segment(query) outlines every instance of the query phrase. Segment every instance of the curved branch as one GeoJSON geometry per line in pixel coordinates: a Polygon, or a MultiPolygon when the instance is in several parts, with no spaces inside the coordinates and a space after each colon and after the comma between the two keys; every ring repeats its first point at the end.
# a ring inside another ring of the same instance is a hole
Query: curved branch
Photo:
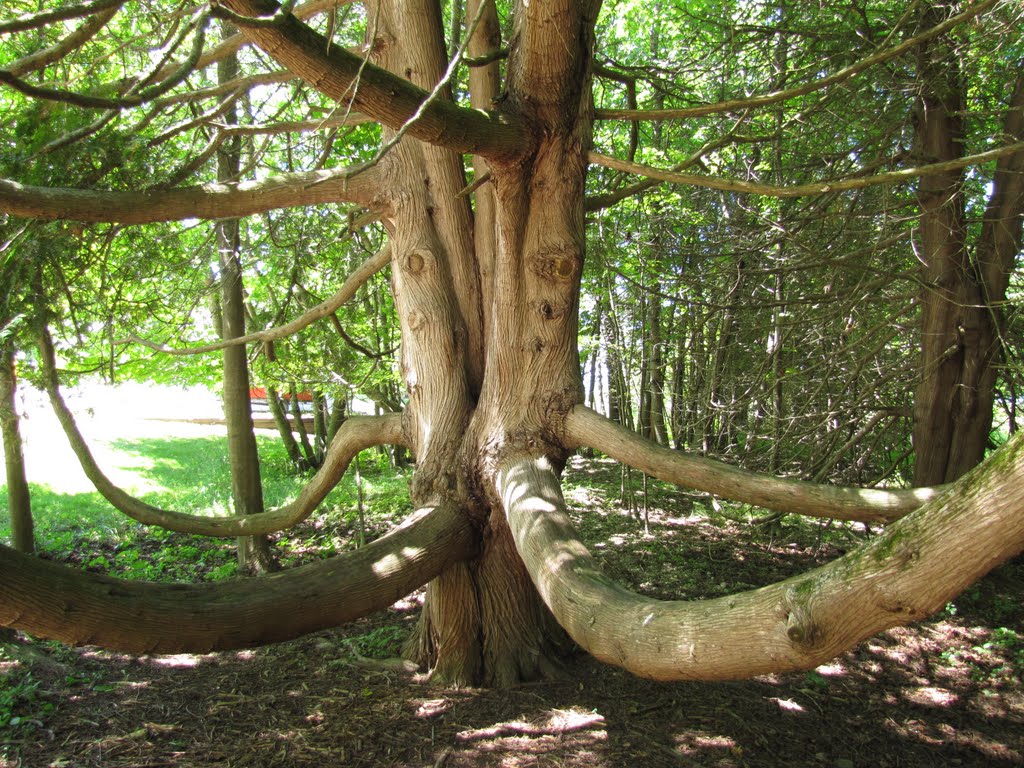
{"type": "Polygon", "coordinates": [[[632,432],[585,406],[576,405],[566,419],[566,437],[572,444],[594,448],[621,462],[667,482],[683,485],[719,496],[781,512],[827,518],[868,522],[892,522],[938,497],[946,487],[897,490],[850,488],[811,483],[759,474],[710,459],[692,456],[660,446],[632,432]]]}
{"type": "MultiPolygon", "coordinates": [[[[589,213],[609,207],[629,197],[640,194],[647,190],[660,184],[660,180],[652,178],[647,178],[613,191],[601,194],[589,195],[585,198],[585,211],[589,213]]],[[[747,113],[743,113],[736,120],[730,130],[720,137],[707,142],[692,154],[669,169],[672,172],[680,172],[700,162],[708,153],[732,143],[742,141],[751,141],[750,137],[745,139],[738,136],[736,132],[739,127],[747,118],[747,113]]]]}
{"type": "Polygon", "coordinates": [[[468,519],[457,506],[441,506],[418,510],[396,529],[365,547],[324,561],[262,577],[201,584],[161,584],[127,581],[84,572],[0,548],[0,625],[18,628],[37,636],[72,644],[91,644],[134,653],[204,652],[249,647],[283,641],[342,624],[388,606],[442,572],[446,568],[475,554],[476,538],[468,519]]]}
{"type": "MultiPolygon", "coordinates": [[[[253,27],[240,25],[242,33],[286,68],[326,95],[343,104],[348,104],[396,130],[410,121],[428,98],[428,93],[401,77],[374,65],[330,42],[292,16],[287,16],[278,25],[253,27]]],[[[505,158],[513,157],[530,142],[523,125],[476,110],[464,108],[446,100],[434,100],[407,131],[411,137],[456,151],[505,158]]],[[[242,16],[264,17],[273,16],[279,7],[273,0],[221,0],[221,5],[242,16]]]]}
{"type": "Polygon", "coordinates": [[[867,188],[873,186],[910,181],[919,177],[980,164],[1006,156],[1024,152],[1024,142],[1016,142],[996,149],[943,162],[861,177],[835,179],[821,182],[787,186],[779,186],[722,177],[678,173],[612,157],[595,152],[588,152],[588,160],[592,163],[613,169],[672,183],[743,193],[788,198],[867,188]]]}
{"type": "Polygon", "coordinates": [[[8,179],[0,179],[0,212],[22,217],[49,220],[75,220],[87,222],[115,222],[125,224],[138,224],[194,218],[235,218],[280,208],[351,201],[370,206],[378,194],[377,177],[373,170],[357,174],[358,165],[329,170],[281,174],[259,181],[231,183],[210,183],[197,186],[165,190],[152,189],[127,192],[27,186],[8,179]]]}
{"type": "Polygon", "coordinates": [[[84,472],[100,494],[114,507],[129,517],[141,523],[192,534],[220,537],[247,536],[272,533],[295,525],[308,517],[336,485],[357,453],[363,449],[383,444],[404,444],[401,413],[379,416],[351,417],[344,422],[333,439],[321,466],[291,504],[258,514],[223,517],[204,517],[154,507],[129,494],[109,480],[97,464],[69,409],[60,394],[52,342],[45,330],[39,339],[44,385],[55,413],[84,472]]]}
{"type": "Polygon", "coordinates": [[[94,2],[88,2],[33,14],[24,15],[9,21],[0,23],[0,34],[4,34],[37,28],[53,22],[73,19],[98,13],[112,8],[116,9],[124,5],[125,0],[94,0],[94,2]]]}
{"type": "Polygon", "coordinates": [[[875,65],[901,55],[918,47],[921,43],[945,33],[995,6],[999,0],[983,0],[957,15],[895,46],[867,57],[826,77],[793,88],[752,97],[687,108],[646,110],[630,109],[595,109],[595,120],[656,120],[683,119],[727,112],[746,110],[774,104],[814,92],[844,81],[875,65]]]}
{"type": "Polygon", "coordinates": [[[229,347],[258,342],[271,342],[297,333],[321,318],[330,316],[354,296],[356,290],[391,261],[391,248],[390,243],[365,262],[350,275],[340,289],[332,296],[285,325],[202,346],[186,348],[171,348],[133,336],[115,343],[133,342],[167,354],[180,356],[201,354],[221,350],[229,347]]]}
{"type": "Polygon", "coordinates": [[[72,51],[82,46],[98,33],[117,14],[119,3],[113,7],[98,13],[89,19],[75,30],[50,47],[35,52],[22,57],[6,65],[4,69],[15,77],[21,77],[44,68],[62,58],[72,51]]]}
{"type": "Polygon", "coordinates": [[[610,581],[576,535],[566,514],[556,473],[545,459],[510,458],[498,466],[497,485],[519,553],[538,591],[559,622],[582,647],[601,660],[624,667],[638,675],[658,679],[730,679],[812,668],[884,628],[924,619],[992,568],[1024,549],[1024,436],[1018,434],[994,457],[919,510],[899,521],[861,548],[821,568],[774,585],[713,600],[661,601],[637,595],[610,581]]]}

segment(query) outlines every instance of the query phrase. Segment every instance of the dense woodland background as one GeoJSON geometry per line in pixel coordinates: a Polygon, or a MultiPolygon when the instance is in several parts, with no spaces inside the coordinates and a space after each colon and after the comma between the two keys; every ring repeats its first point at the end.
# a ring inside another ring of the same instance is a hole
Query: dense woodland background
{"type": "MultiPolygon", "coordinates": [[[[726,189],[645,182],[610,168],[594,167],[589,180],[588,250],[580,324],[587,403],[664,444],[719,456],[752,468],[850,484],[912,480],[914,400],[949,348],[922,357],[922,316],[931,303],[955,321],[958,282],[972,284],[997,331],[980,354],[994,366],[995,443],[1017,426],[1020,385],[1020,272],[1003,267],[1009,286],[987,286],[983,269],[986,208],[995,189],[995,160],[954,170],[944,186],[956,192],[941,204],[955,216],[956,249],[940,280],[922,268],[928,210],[917,178],[847,191],[787,197],[751,193],[739,182],[787,188],[837,178],[856,179],[948,159],[924,144],[922,102],[940,93],[950,111],[945,149],[965,157],[1005,144],[1008,123],[1019,119],[1021,44],[1015,5],[1005,2],[927,45],[842,77],[829,87],[757,108],[743,97],[786,90],[836,74],[960,10],[950,3],[908,8],[905,3],[795,4],[779,3],[607,3],[597,29],[595,152],[737,181],[726,189]],[[687,108],[738,99],[733,108],[658,122],[616,119],[620,109],[687,108]]],[[[373,159],[381,130],[279,72],[259,51],[245,46],[228,66],[197,68],[186,82],[132,110],[89,111],[58,100],[33,100],[5,87],[3,176],[34,185],[143,189],[217,179],[217,157],[231,154],[240,180],[373,159]]],[[[217,383],[218,356],[174,357],[125,341],[133,337],[178,348],[217,339],[219,265],[215,229],[195,222],[128,227],[49,223],[9,217],[4,224],[4,338],[8,356],[17,350],[22,377],[33,377],[34,359],[27,318],[45,309],[56,334],[65,376],[217,383]]],[[[239,255],[248,330],[273,328],[330,296],[352,269],[381,246],[381,234],[355,210],[333,205],[274,211],[241,220],[239,255]]],[[[253,383],[285,394],[296,388],[339,403],[359,394],[392,411],[403,401],[394,358],[398,337],[385,275],[378,275],[346,306],[342,322],[333,314],[300,335],[250,352],[253,383]]],[[[2,52],[7,70],[29,80],[56,80],[84,93],[157,66],[154,38],[165,57],[184,56],[193,18],[145,4],[139,13],[119,14],[87,42],[44,69],[27,62],[79,26],[72,21],[19,31],[7,21],[2,52]]],[[[339,45],[358,47],[365,33],[362,6],[345,4],[312,23],[332,26],[339,45]]],[[[464,11],[446,6],[447,22],[457,31],[464,11]]],[[[5,11],[10,19],[33,10],[12,2],[5,11]]],[[[1019,220],[1019,198],[1000,221],[1019,220]]],[[[936,396],[947,410],[954,384],[936,396]]],[[[962,329],[969,349],[977,329],[962,329]]]]}

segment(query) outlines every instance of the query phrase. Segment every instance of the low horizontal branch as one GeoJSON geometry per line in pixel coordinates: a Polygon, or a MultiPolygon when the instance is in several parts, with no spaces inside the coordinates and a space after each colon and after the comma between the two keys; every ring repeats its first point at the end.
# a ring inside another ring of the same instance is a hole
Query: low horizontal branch
{"type": "Polygon", "coordinates": [[[405,445],[401,414],[350,417],[339,428],[320,467],[304,486],[295,500],[285,506],[258,514],[221,517],[207,517],[158,508],[131,495],[113,483],[99,467],[60,392],[52,341],[48,331],[43,331],[40,338],[40,355],[45,388],[56,416],[85,474],[100,494],[116,509],[140,523],[158,526],[168,530],[207,536],[228,537],[266,534],[286,529],[308,518],[339,481],[352,460],[361,450],[383,444],[405,445]]]}
{"type": "Polygon", "coordinates": [[[85,572],[21,554],[0,545],[0,625],[21,629],[35,636],[74,645],[92,644],[133,653],[196,653],[252,647],[291,639],[319,630],[331,628],[389,606],[456,563],[472,556],[477,548],[475,533],[464,511],[454,505],[420,509],[389,534],[364,547],[323,561],[266,576],[200,584],[163,584],[127,581],[85,572]]]}
{"type": "Polygon", "coordinates": [[[824,518],[868,522],[893,522],[938,496],[944,488],[923,488],[890,490],[841,487],[781,478],[752,472],[708,458],[692,456],[660,446],[586,407],[577,404],[566,420],[566,437],[573,445],[594,448],[618,461],[659,479],[726,498],[781,512],[824,518]]]}
{"type": "Polygon", "coordinates": [[[857,550],[821,568],[766,587],[711,600],[663,601],[636,594],[610,581],[577,536],[568,517],[556,472],[545,458],[507,457],[498,467],[496,483],[518,551],[535,586],[557,620],[584,649],[602,661],[623,667],[638,675],[661,680],[734,679],[813,668],[885,628],[924,619],[993,568],[1024,550],[1024,435],[1018,434],[988,462],[857,550]]]}
{"type": "Polygon", "coordinates": [[[948,161],[860,177],[849,177],[819,182],[786,186],[771,185],[724,177],[679,173],[612,157],[595,152],[588,153],[588,160],[592,163],[613,169],[671,183],[742,193],[784,198],[803,197],[911,181],[916,178],[985,163],[1005,156],[1024,152],[1024,142],[1017,142],[984,152],[948,161]]]}

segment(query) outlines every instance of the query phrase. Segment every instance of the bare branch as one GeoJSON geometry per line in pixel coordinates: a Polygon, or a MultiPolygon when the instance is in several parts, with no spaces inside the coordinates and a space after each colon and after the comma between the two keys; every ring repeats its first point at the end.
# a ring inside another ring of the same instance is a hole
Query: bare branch
{"type": "Polygon", "coordinates": [[[359,287],[391,261],[391,247],[388,245],[365,262],[351,274],[339,290],[332,296],[285,325],[203,346],[187,348],[170,348],[132,336],[114,343],[133,342],[170,355],[195,355],[221,350],[228,347],[258,342],[267,343],[296,334],[318,320],[331,315],[352,298],[359,287]]]}
{"type": "Polygon", "coordinates": [[[648,110],[626,109],[596,109],[595,120],[659,120],[680,119],[752,109],[777,103],[820,90],[846,80],[875,65],[901,55],[917,47],[924,42],[947,32],[995,6],[1000,0],[982,0],[961,13],[893,47],[867,57],[824,78],[789,89],[754,97],[721,102],[689,108],[648,110]]]}
{"type": "Polygon", "coordinates": [[[237,78],[204,88],[196,89],[182,93],[178,93],[162,97],[154,102],[154,106],[161,107],[182,103],[191,103],[219,96],[226,93],[248,91],[257,86],[291,82],[296,79],[294,74],[286,70],[237,78]]]}
{"type": "Polygon", "coordinates": [[[214,123],[215,126],[223,130],[224,134],[228,136],[235,135],[245,136],[266,135],[275,135],[285,133],[300,133],[332,128],[355,126],[376,122],[371,118],[365,115],[350,112],[346,114],[333,115],[320,119],[297,121],[284,121],[272,123],[232,126],[228,126],[214,123]]]}
{"type": "MultiPolygon", "coordinates": [[[[646,179],[607,193],[587,196],[585,203],[585,211],[592,212],[609,207],[623,200],[641,193],[661,183],[656,179],[646,179]]],[[[748,116],[744,113],[736,121],[729,131],[723,136],[711,141],[707,142],[688,157],[671,168],[671,172],[680,172],[697,163],[710,152],[734,142],[751,140],[737,136],[735,132],[748,116]]]]}
{"type": "Polygon", "coordinates": [[[323,561],[264,577],[197,584],[162,584],[121,580],[76,570],[0,547],[0,625],[18,627],[34,635],[74,645],[93,644],[134,653],[205,652],[257,646],[282,641],[345,623],[387,606],[433,578],[452,565],[475,555],[477,539],[467,516],[453,504],[419,509],[392,532],[364,547],[323,561]]]}
{"type": "MultiPolygon", "coordinates": [[[[202,56],[198,65],[200,69],[215,63],[249,45],[250,41],[240,32],[232,35],[219,43],[202,56]]],[[[297,18],[304,20],[323,12],[335,9],[340,6],[350,4],[356,0],[311,0],[295,7],[291,13],[297,18]]]]}
{"type": "Polygon", "coordinates": [[[804,482],[755,473],[711,459],[692,456],[665,448],[628,430],[585,406],[576,405],[566,420],[566,437],[572,444],[594,448],[621,462],[659,479],[768,509],[816,517],[871,522],[893,522],[938,496],[945,487],[898,490],[847,488],[804,482]]]}
{"type": "Polygon", "coordinates": [[[544,602],[576,642],[597,658],[645,677],[666,680],[747,678],[762,674],[812,668],[883,629],[925,618],[984,574],[1024,549],[1024,435],[1016,435],[996,456],[920,509],[895,523],[863,547],[819,569],[770,586],[712,600],[690,601],[661,601],[637,595],[610,581],[579,539],[568,517],[555,470],[544,458],[508,457],[498,466],[496,483],[517,548],[544,602]]]}
{"type": "Polygon", "coordinates": [[[126,192],[26,186],[10,180],[0,179],[0,211],[15,216],[48,220],[73,220],[89,222],[118,222],[124,224],[137,224],[193,218],[234,218],[280,208],[342,202],[353,202],[370,206],[379,192],[374,172],[354,175],[355,165],[337,169],[276,175],[261,181],[230,183],[210,183],[198,186],[164,190],[154,189],[126,192]]]}
{"type": "Polygon", "coordinates": [[[849,177],[821,182],[788,186],[779,186],[722,177],[678,173],[616,158],[593,152],[587,153],[590,162],[606,167],[672,183],[743,193],[788,198],[817,195],[909,181],[919,177],[973,165],[977,165],[1009,155],[1024,152],[1024,142],[1018,142],[988,151],[943,162],[861,177],[849,177]]]}
{"type": "Polygon", "coordinates": [[[466,50],[486,10],[485,4],[481,4],[476,13],[464,37],[441,77],[413,115],[397,130],[390,140],[381,146],[375,155],[368,163],[366,167],[372,167],[379,163],[383,157],[402,141],[405,135],[409,132],[446,90],[458,64],[462,61],[466,50]]]}

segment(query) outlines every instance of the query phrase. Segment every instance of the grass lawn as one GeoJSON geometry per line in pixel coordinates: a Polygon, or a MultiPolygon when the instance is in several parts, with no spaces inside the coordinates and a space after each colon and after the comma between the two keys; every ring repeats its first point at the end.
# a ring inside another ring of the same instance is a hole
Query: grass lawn
{"type": "MultiPolygon", "coordinates": [[[[142,526],[111,507],[94,489],[82,471],[60,427],[44,405],[36,403],[27,408],[28,416],[22,423],[37,545],[41,553],[120,576],[153,580],[219,578],[235,574],[234,539],[216,540],[142,526]]],[[[152,419],[149,408],[107,395],[76,408],[80,426],[100,467],[118,485],[152,505],[196,515],[222,516],[231,514],[230,480],[224,427],[152,419]]],[[[307,522],[274,537],[284,566],[314,556],[326,556],[350,546],[359,525],[354,474],[350,470],[307,522]]],[[[408,511],[407,476],[391,467],[383,454],[369,449],[361,454],[361,477],[367,512],[365,530],[369,539],[386,529],[408,511]]],[[[291,467],[277,433],[263,430],[257,435],[266,508],[270,509],[290,502],[308,478],[291,467]]],[[[9,542],[10,533],[5,486],[0,486],[0,537],[9,542]]]]}

